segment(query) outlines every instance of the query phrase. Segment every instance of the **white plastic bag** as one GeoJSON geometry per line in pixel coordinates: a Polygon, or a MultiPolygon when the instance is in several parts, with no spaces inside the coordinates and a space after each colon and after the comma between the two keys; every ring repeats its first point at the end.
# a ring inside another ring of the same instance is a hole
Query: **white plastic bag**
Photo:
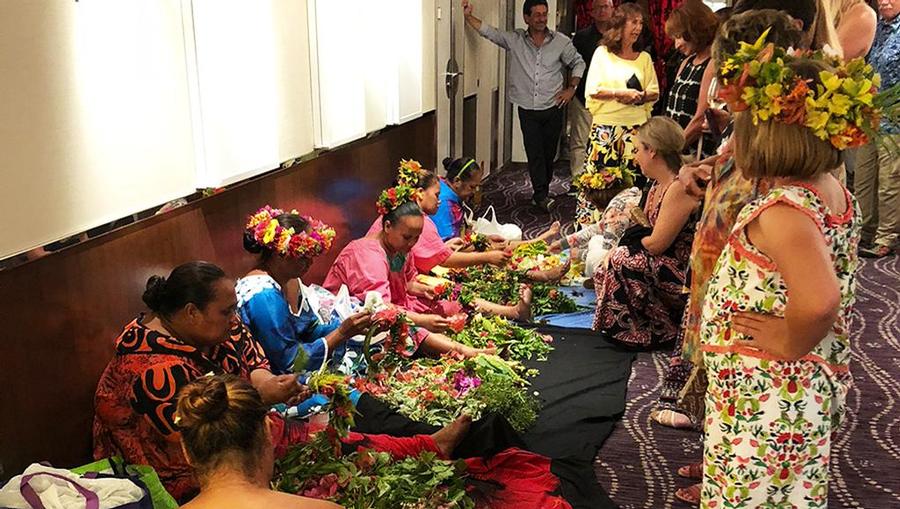
{"type": "Polygon", "coordinates": [[[501,224],[497,221],[494,207],[490,205],[484,215],[476,220],[473,229],[475,232],[490,236],[497,235],[508,241],[516,241],[522,239],[522,230],[517,225],[509,223],[507,224],[501,224]],[[490,213],[490,219],[487,218],[490,213]]]}

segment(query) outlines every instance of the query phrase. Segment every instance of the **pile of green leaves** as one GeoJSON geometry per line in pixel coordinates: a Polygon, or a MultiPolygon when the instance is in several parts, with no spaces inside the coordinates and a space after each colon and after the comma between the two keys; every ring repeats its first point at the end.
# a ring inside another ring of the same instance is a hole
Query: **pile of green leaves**
{"type": "Polygon", "coordinates": [[[336,453],[324,433],[318,433],[307,443],[294,446],[276,464],[275,475],[272,482],[273,488],[283,492],[332,501],[348,509],[392,509],[404,507],[427,509],[459,508],[470,509],[475,506],[465,489],[465,462],[440,460],[434,452],[424,452],[415,457],[408,457],[402,460],[393,460],[388,453],[365,450],[342,456],[336,453]]]}
{"type": "Polygon", "coordinates": [[[453,336],[456,341],[476,348],[496,347],[502,357],[518,361],[530,360],[534,358],[545,360],[553,348],[550,343],[549,337],[532,330],[518,326],[499,316],[486,317],[478,313],[470,321],[462,331],[453,336]]]}
{"type": "Polygon", "coordinates": [[[579,310],[578,304],[570,297],[563,292],[559,291],[558,286],[545,283],[536,283],[532,285],[533,296],[532,305],[532,315],[537,316],[561,313],[571,313],[579,310]]]}
{"type": "Polygon", "coordinates": [[[436,425],[446,425],[462,414],[478,419],[486,412],[500,413],[519,431],[527,430],[536,420],[540,405],[536,398],[529,394],[527,377],[533,376],[537,371],[527,369],[517,362],[507,361],[492,355],[480,355],[470,359],[460,359],[448,356],[438,359],[420,359],[402,371],[398,371],[389,376],[371,379],[357,387],[375,396],[410,419],[436,425]]]}
{"type": "Polygon", "coordinates": [[[462,269],[451,270],[447,277],[451,280],[462,285],[463,290],[467,293],[498,304],[509,305],[517,303],[519,299],[519,286],[523,283],[531,284],[533,293],[532,308],[532,315],[537,316],[550,314],[575,312],[579,309],[577,303],[558,289],[558,285],[547,283],[535,283],[530,281],[524,272],[509,269],[490,266],[475,266],[462,269]]]}

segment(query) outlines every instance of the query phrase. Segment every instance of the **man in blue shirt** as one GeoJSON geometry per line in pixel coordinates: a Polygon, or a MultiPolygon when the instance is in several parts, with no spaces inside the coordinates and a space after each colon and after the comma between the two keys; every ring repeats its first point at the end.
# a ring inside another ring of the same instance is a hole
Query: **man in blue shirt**
{"type": "Polygon", "coordinates": [[[466,22],[481,35],[509,52],[507,95],[510,101],[517,106],[533,191],[533,204],[547,213],[552,202],[549,197],[549,187],[553,174],[553,165],[562,126],[563,109],[573,98],[577,87],[584,73],[585,64],[569,38],[547,28],[548,6],[546,0],[525,0],[523,11],[524,19],[528,29],[503,32],[485,23],[473,15],[473,8],[468,0],[462,0],[466,22]],[[568,85],[564,87],[566,69],[570,72],[568,85]]]}
{"type": "MultiPolygon", "coordinates": [[[[862,241],[868,246],[860,251],[861,256],[880,258],[891,254],[900,236],[900,158],[890,155],[890,147],[900,145],[900,127],[884,119],[881,126],[882,134],[890,138],[879,144],[873,142],[861,149],[855,176],[855,193],[862,211],[863,226],[862,241]]],[[[874,42],[869,55],[869,61],[882,78],[882,91],[900,83],[900,66],[896,62],[900,54],[900,0],[880,0],[878,6],[880,17],[874,42]]]]}

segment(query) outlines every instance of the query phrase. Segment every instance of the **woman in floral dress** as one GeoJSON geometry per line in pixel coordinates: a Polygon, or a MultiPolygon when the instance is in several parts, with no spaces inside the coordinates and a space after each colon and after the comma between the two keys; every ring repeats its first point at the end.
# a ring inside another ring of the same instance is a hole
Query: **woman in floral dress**
{"type": "Polygon", "coordinates": [[[606,264],[595,268],[594,276],[597,304],[593,328],[607,333],[612,340],[625,346],[647,348],[673,342],[677,335],[687,298],[683,291],[699,201],[688,196],[676,176],[681,164],[681,154],[684,144],[683,130],[673,120],[663,117],[654,117],[638,130],[636,141],[638,150],[635,157],[643,173],[653,182],[644,210],[651,224],[651,228],[633,227],[626,231],[617,247],[610,252],[606,264]]]}
{"type": "MultiPolygon", "coordinates": [[[[784,51],[764,43],[765,34],[755,46],[743,48],[724,63],[734,68],[727,75],[725,95],[735,99],[735,160],[747,178],[774,178],[775,188],[743,209],[720,257],[703,303],[700,336],[709,383],[706,398],[705,441],[701,508],[788,507],[827,507],[831,434],[838,428],[850,382],[849,316],[853,297],[860,222],[850,193],[828,172],[841,164],[841,150],[865,141],[855,131],[869,119],[851,107],[845,115],[833,114],[829,120],[851,128],[814,131],[804,121],[828,106],[821,98],[826,89],[816,83],[831,70],[824,62],[786,56],[784,51]],[[784,94],[776,98],[782,110],[773,113],[755,92],[777,84],[784,94]],[[748,62],[768,65],[765,74],[743,73],[748,62]]],[[[851,88],[872,77],[863,70],[848,75],[830,94],[844,86],[851,88]]],[[[859,105],[858,97],[824,97],[859,105]]]]}

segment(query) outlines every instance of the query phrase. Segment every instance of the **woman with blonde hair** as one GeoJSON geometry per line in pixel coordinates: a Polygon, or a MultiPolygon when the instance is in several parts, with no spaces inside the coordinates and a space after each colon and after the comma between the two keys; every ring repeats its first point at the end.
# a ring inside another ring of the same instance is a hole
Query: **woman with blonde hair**
{"type": "Polygon", "coordinates": [[[683,290],[699,201],[689,196],[677,178],[682,162],[681,152],[684,146],[684,132],[677,123],[667,117],[653,117],[637,131],[635,160],[646,177],[653,182],[644,209],[651,227],[633,227],[626,231],[616,248],[610,252],[606,267],[595,270],[594,281],[597,297],[597,305],[593,329],[606,332],[615,342],[628,346],[646,348],[673,342],[678,332],[686,300],[683,290]]]}

